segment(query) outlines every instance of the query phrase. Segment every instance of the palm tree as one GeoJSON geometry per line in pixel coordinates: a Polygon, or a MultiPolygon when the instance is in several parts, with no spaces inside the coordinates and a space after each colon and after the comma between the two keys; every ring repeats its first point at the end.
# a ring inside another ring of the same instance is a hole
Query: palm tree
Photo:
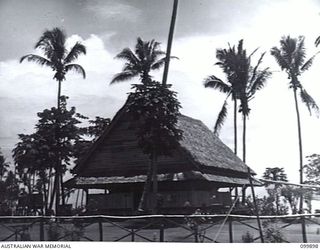
{"type": "MultiPolygon", "coordinates": [[[[111,84],[118,82],[129,80],[135,77],[139,77],[143,85],[152,85],[152,78],[150,74],[151,70],[159,70],[164,64],[165,67],[162,85],[166,86],[166,80],[168,72],[170,58],[177,58],[170,56],[171,46],[173,35],[174,19],[171,23],[168,46],[167,50],[169,54],[167,54],[160,49],[160,43],[154,40],[148,41],[144,41],[138,36],[137,41],[134,52],[129,48],[124,49],[115,57],[118,59],[122,59],[126,61],[122,71],[114,76],[110,83],[111,84]]],[[[151,164],[153,166],[150,170],[147,175],[148,177],[146,182],[144,188],[139,206],[139,210],[143,210],[148,190],[150,179],[152,179],[153,201],[154,213],[155,211],[156,195],[158,190],[157,183],[156,158],[154,158],[151,164]]],[[[177,0],[175,0],[172,18],[175,18],[177,9],[177,0]]]]}
{"type": "Polygon", "coordinates": [[[135,77],[139,76],[142,83],[145,84],[151,81],[150,71],[160,69],[164,65],[165,61],[165,57],[162,57],[166,54],[160,48],[160,43],[154,40],[148,41],[144,41],[138,36],[134,52],[129,48],[124,49],[114,58],[121,59],[126,61],[122,71],[114,76],[110,83],[111,84],[118,82],[129,80],[135,77]]]}
{"type": "MultiPolygon", "coordinates": [[[[251,67],[251,57],[255,52],[254,50],[248,57],[246,51],[243,47],[243,40],[239,40],[237,48],[234,46],[227,49],[217,49],[216,56],[219,61],[215,64],[220,66],[227,77],[228,83],[226,83],[217,77],[212,75],[205,79],[204,86],[214,88],[227,95],[221,110],[219,113],[214,130],[217,135],[224,122],[227,115],[227,101],[230,95],[234,103],[234,151],[237,155],[237,115],[238,107],[237,100],[240,100],[240,107],[239,112],[241,112],[243,116],[243,161],[246,162],[246,120],[250,110],[248,104],[249,102],[254,96],[257,91],[263,88],[267,79],[271,74],[267,68],[260,70],[259,67],[265,54],[262,54],[255,67],[251,67]]],[[[256,205],[254,190],[251,178],[250,168],[248,168],[248,173],[254,202],[256,205]]],[[[261,240],[263,243],[263,238],[261,228],[261,224],[259,218],[257,217],[261,236],[261,240]]],[[[245,197],[245,187],[243,190],[243,197],[245,197]]]]}
{"type": "MultiPolygon", "coordinates": [[[[37,55],[33,54],[29,54],[24,56],[20,58],[20,63],[26,60],[37,63],[42,66],[46,66],[51,68],[55,72],[53,77],[58,83],[57,106],[58,111],[60,110],[61,88],[61,84],[65,79],[65,74],[72,70],[76,72],[81,74],[85,78],[86,76],[85,71],[81,65],[73,63],[81,54],[86,54],[86,50],[85,46],[78,42],[68,51],[66,48],[66,35],[64,31],[58,28],[55,28],[51,30],[46,30],[42,35],[39,40],[35,45],[35,49],[39,49],[43,51],[44,56],[37,55]]],[[[55,185],[54,192],[56,192],[56,212],[60,203],[59,179],[62,187],[62,174],[60,178],[61,161],[59,155],[59,121],[57,121],[56,141],[57,145],[57,162],[55,178],[54,185],[55,185]]],[[[61,188],[62,194],[62,201],[64,205],[64,199],[63,188],[61,188]]]]}
{"type": "Polygon", "coordinates": [[[246,57],[246,53],[243,53],[242,65],[240,71],[243,72],[241,79],[243,79],[243,83],[241,84],[240,95],[240,107],[238,111],[242,113],[243,123],[243,134],[242,138],[243,150],[243,161],[246,162],[246,122],[250,112],[249,103],[255,96],[256,92],[264,88],[266,81],[270,78],[271,74],[268,67],[261,70],[259,68],[263,60],[265,53],[262,53],[257,63],[254,67],[251,64],[251,59],[256,50],[248,57],[246,57]]]}
{"type": "MultiPolygon", "coordinates": [[[[292,38],[289,36],[285,36],[280,41],[280,48],[274,47],[271,49],[271,53],[275,58],[281,69],[286,72],[290,81],[289,86],[293,91],[297,121],[298,136],[299,148],[299,158],[300,183],[303,184],[303,152],[302,145],[301,124],[297,92],[299,92],[302,101],[307,107],[310,113],[314,109],[318,114],[319,108],[314,100],[307,92],[299,80],[298,77],[303,73],[310,68],[316,55],[313,55],[310,59],[306,60],[306,55],[304,41],[304,37],[292,38]]],[[[300,204],[299,209],[302,214],[303,212],[303,194],[301,191],[300,204]]],[[[305,225],[306,224],[302,223],[303,237],[303,241],[306,242],[306,236],[305,225]]]]}
{"type": "Polygon", "coordinates": [[[242,45],[242,40],[240,40],[237,49],[234,46],[227,49],[217,49],[216,54],[216,58],[219,60],[216,64],[222,69],[225,74],[227,78],[227,83],[217,77],[213,75],[211,75],[204,80],[204,86],[215,89],[227,95],[217,119],[214,128],[214,132],[217,136],[227,116],[227,110],[228,100],[230,96],[234,103],[234,153],[237,154],[237,110],[238,108],[237,99],[239,99],[240,93],[241,88],[239,83],[239,79],[237,79],[238,73],[238,69],[237,60],[243,52],[242,45]]]}

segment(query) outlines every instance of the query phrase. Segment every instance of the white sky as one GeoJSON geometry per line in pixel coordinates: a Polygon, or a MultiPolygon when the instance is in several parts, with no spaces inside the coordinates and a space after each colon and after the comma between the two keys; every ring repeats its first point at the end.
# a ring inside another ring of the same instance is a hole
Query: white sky
{"type": "MultiPolygon", "coordinates": [[[[10,160],[10,152],[17,141],[17,133],[31,133],[37,120],[36,113],[55,105],[57,88],[52,71],[28,62],[19,65],[18,58],[29,53],[34,53],[33,46],[44,30],[56,26],[64,28],[69,36],[70,43],[80,40],[87,46],[87,55],[80,58],[78,62],[86,69],[87,79],[83,80],[80,76],[70,73],[63,85],[62,93],[70,97],[69,104],[76,106],[77,111],[92,118],[96,116],[112,117],[123,104],[130,89],[130,82],[109,86],[112,76],[121,70],[123,63],[112,58],[124,47],[134,45],[136,37],[140,36],[144,39],[154,38],[163,43],[161,48],[166,49],[166,37],[169,25],[172,1],[142,0],[101,1],[73,0],[46,1],[34,0],[25,1],[13,0],[0,0],[0,31],[3,37],[0,42],[0,147],[10,160]]],[[[168,81],[178,93],[178,97],[183,106],[182,113],[201,120],[212,129],[218,113],[224,100],[224,95],[210,89],[205,89],[202,83],[204,78],[212,73],[223,78],[223,74],[215,64],[215,52],[217,48],[226,48],[228,43],[236,44],[240,39],[244,39],[244,46],[249,52],[259,47],[257,55],[267,50],[263,66],[269,66],[274,73],[266,86],[251,103],[251,112],[247,128],[247,163],[261,176],[266,167],[284,167],[291,181],[298,181],[298,149],[296,119],[292,91],[288,89],[288,80],[269,53],[271,47],[278,46],[280,38],[284,35],[298,36],[303,34],[306,38],[307,55],[311,56],[317,51],[314,45],[315,38],[320,35],[320,2],[311,0],[224,0],[180,0],[172,55],[178,56],[179,60],[172,61],[168,81]]],[[[315,117],[310,117],[306,108],[301,105],[303,143],[305,156],[315,153],[320,153],[320,120],[315,117]]],[[[320,105],[320,87],[319,78],[320,58],[317,59],[311,69],[301,77],[301,82],[320,105]]],[[[230,102],[229,118],[221,132],[221,139],[233,149],[232,105],[230,102]]],[[[160,81],[162,70],[153,75],[160,81]]],[[[241,156],[241,138],[239,138],[239,147],[241,156]]],[[[240,136],[241,127],[239,123],[240,136]]]]}

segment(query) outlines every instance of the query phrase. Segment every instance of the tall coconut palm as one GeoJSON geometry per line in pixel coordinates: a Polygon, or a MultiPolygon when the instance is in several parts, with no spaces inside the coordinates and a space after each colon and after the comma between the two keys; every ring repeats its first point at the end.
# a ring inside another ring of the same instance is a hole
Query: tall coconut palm
{"type": "Polygon", "coordinates": [[[165,66],[163,74],[162,84],[165,85],[167,84],[167,78],[169,70],[170,59],[172,43],[173,39],[175,24],[177,14],[178,6],[178,0],[174,0],[172,13],[169,31],[167,47],[166,54],[165,62],[165,66]]]}
{"type": "Polygon", "coordinates": [[[238,111],[242,113],[243,123],[243,134],[242,139],[243,157],[243,161],[246,162],[246,132],[247,126],[246,128],[247,119],[249,115],[251,109],[249,107],[249,103],[255,96],[256,92],[264,88],[267,81],[271,76],[271,72],[268,67],[263,69],[259,68],[263,60],[265,53],[262,53],[256,65],[251,67],[251,62],[252,56],[256,50],[249,56],[247,58],[244,52],[242,62],[241,72],[243,72],[243,77],[242,75],[243,82],[241,85],[239,100],[240,98],[240,107],[238,111]]]}
{"type": "Polygon", "coordinates": [[[237,48],[234,46],[227,49],[217,49],[216,54],[216,58],[219,60],[216,64],[222,69],[227,78],[227,82],[225,82],[214,75],[211,75],[204,80],[204,86],[215,89],[223,93],[227,96],[224,102],[215,124],[214,132],[217,136],[227,116],[227,111],[228,99],[231,98],[234,104],[234,153],[237,154],[237,112],[238,106],[237,101],[239,98],[241,89],[240,82],[238,78],[241,72],[238,72],[239,62],[238,58],[240,58],[243,53],[242,42],[244,41],[240,40],[237,48]]]}
{"type": "MultiPolygon", "coordinates": [[[[247,118],[250,112],[249,103],[254,97],[257,91],[261,90],[264,87],[267,80],[271,75],[269,68],[265,68],[261,70],[259,68],[262,62],[265,53],[262,53],[257,63],[254,67],[250,65],[252,56],[257,50],[257,49],[252,52],[248,57],[246,51],[242,48],[242,52],[237,60],[237,76],[239,83],[239,91],[238,91],[240,102],[239,112],[243,113],[242,114],[243,124],[242,145],[243,157],[242,156],[243,162],[246,162],[246,124],[247,118]]],[[[255,206],[256,206],[255,192],[251,176],[252,176],[251,170],[247,166],[248,175],[253,199],[255,206]]],[[[261,241],[263,243],[264,241],[261,224],[258,212],[256,207],[256,212],[261,241]]],[[[245,188],[243,191],[243,197],[245,197],[245,188]]],[[[244,45],[241,43],[241,47],[244,45]]]]}
{"type": "Polygon", "coordinates": [[[129,48],[123,49],[115,58],[124,60],[126,61],[122,71],[114,76],[110,83],[111,84],[118,82],[129,80],[135,77],[140,77],[141,82],[145,84],[146,83],[150,82],[151,78],[150,73],[151,70],[157,70],[161,68],[164,64],[166,58],[164,57],[165,53],[160,48],[160,43],[154,40],[148,41],[144,41],[138,36],[134,52],[129,48]]]}
{"type": "MultiPolygon", "coordinates": [[[[51,30],[46,30],[42,35],[36,44],[34,49],[38,49],[43,52],[44,56],[33,54],[29,54],[24,56],[20,58],[20,63],[25,60],[36,63],[42,66],[46,66],[51,68],[54,72],[53,78],[58,82],[57,109],[60,110],[61,88],[61,84],[65,79],[65,75],[70,71],[74,71],[81,74],[85,78],[86,76],[85,71],[81,65],[73,63],[81,54],[86,54],[86,47],[79,42],[76,42],[74,46],[68,51],[66,47],[66,35],[64,31],[58,28],[55,28],[51,30]]],[[[59,123],[57,120],[57,130],[56,134],[57,140],[57,162],[55,178],[55,185],[54,192],[56,192],[56,210],[58,210],[60,200],[59,179],[62,187],[62,180],[60,171],[61,165],[61,161],[59,155],[59,145],[60,143],[58,138],[59,128],[59,123]]],[[[62,202],[64,203],[63,187],[61,188],[62,194],[62,202]]]]}
{"type": "MultiPolygon", "coordinates": [[[[150,74],[151,70],[156,70],[160,69],[164,64],[165,66],[164,76],[162,84],[166,87],[166,80],[168,72],[170,58],[176,58],[170,56],[171,46],[173,34],[174,21],[171,24],[168,46],[168,55],[160,49],[160,43],[154,40],[148,41],[144,41],[138,36],[137,41],[134,52],[129,48],[124,49],[115,57],[118,59],[122,59],[126,61],[122,71],[114,76],[110,83],[111,84],[118,82],[129,80],[135,77],[139,77],[141,82],[146,86],[152,83],[152,78],[150,74]]],[[[156,159],[151,164],[154,171],[149,171],[147,180],[145,184],[144,189],[139,207],[139,210],[143,210],[143,207],[146,199],[145,198],[147,194],[150,179],[154,180],[152,185],[153,193],[154,213],[156,208],[155,207],[157,192],[157,182],[156,159]]],[[[177,8],[177,1],[175,0],[173,14],[174,19],[176,14],[177,8]]]]}
{"type": "MultiPolygon", "coordinates": [[[[303,35],[297,38],[292,38],[289,36],[284,36],[280,41],[280,47],[273,47],[271,50],[271,55],[273,55],[281,69],[286,72],[289,80],[289,88],[293,89],[293,93],[295,104],[295,108],[297,120],[298,137],[299,149],[299,160],[300,182],[302,185],[303,181],[303,153],[302,142],[301,127],[301,123],[298,99],[297,92],[299,92],[302,101],[307,107],[310,113],[313,110],[319,113],[319,108],[313,98],[310,96],[301,83],[298,78],[303,73],[310,68],[316,55],[313,55],[310,59],[306,60],[306,54],[303,35]]],[[[303,194],[301,191],[300,204],[299,209],[301,214],[303,212],[303,194]]],[[[303,237],[303,241],[306,242],[306,232],[305,225],[306,224],[302,223],[303,237]]]]}
{"type": "MultiPolygon", "coordinates": [[[[248,56],[246,51],[243,47],[243,40],[240,40],[237,47],[234,46],[227,49],[218,49],[216,55],[219,62],[215,64],[220,66],[227,77],[228,83],[225,82],[213,75],[204,80],[204,86],[213,88],[225,93],[227,97],[219,114],[215,126],[215,133],[218,133],[223,124],[227,114],[227,101],[230,96],[234,102],[234,151],[237,155],[237,115],[238,107],[237,100],[240,100],[240,107],[239,112],[241,112],[243,116],[243,161],[246,162],[246,119],[250,111],[248,104],[256,92],[264,87],[266,80],[270,75],[268,67],[260,71],[259,67],[265,54],[262,54],[255,67],[251,67],[251,57],[255,52],[256,50],[248,56]]],[[[250,169],[248,167],[248,173],[254,199],[254,203],[256,204],[254,190],[252,184],[250,169]]],[[[258,223],[261,234],[261,240],[263,240],[260,221],[258,217],[258,223]]],[[[245,189],[243,189],[243,197],[245,197],[245,189]]]]}

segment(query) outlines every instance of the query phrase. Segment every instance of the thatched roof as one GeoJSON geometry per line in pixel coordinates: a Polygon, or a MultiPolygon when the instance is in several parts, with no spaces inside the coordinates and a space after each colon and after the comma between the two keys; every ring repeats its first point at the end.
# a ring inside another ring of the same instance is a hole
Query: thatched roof
{"type": "MultiPolygon", "coordinates": [[[[247,165],[243,162],[209,129],[199,120],[194,119],[180,114],[177,125],[183,132],[183,138],[179,143],[179,147],[173,151],[172,156],[162,156],[158,158],[158,174],[175,173],[196,172],[200,173],[203,180],[240,184],[247,181],[248,177],[247,170],[247,165]]],[[[149,165],[149,157],[143,154],[137,143],[135,128],[137,124],[126,111],[126,103],[117,113],[109,126],[98,140],[93,145],[87,154],[73,170],[77,177],[91,177],[102,178],[109,181],[114,180],[121,181],[124,177],[126,181],[131,181],[131,178],[141,178],[137,176],[145,176],[149,165]]],[[[252,170],[251,174],[255,174],[252,170]]]]}
{"type": "MultiPolygon", "coordinates": [[[[202,180],[217,184],[217,186],[224,187],[236,186],[243,185],[249,185],[249,180],[245,178],[230,177],[211,174],[205,174],[198,171],[188,171],[186,172],[173,173],[163,174],[158,174],[157,177],[158,182],[170,182],[193,181],[202,180]]],[[[107,188],[115,184],[128,184],[145,183],[147,179],[147,175],[136,175],[138,176],[124,177],[126,176],[103,177],[76,177],[68,181],[65,185],[75,187],[82,188],[86,186],[98,186],[102,187],[107,188]]],[[[254,180],[253,181],[253,185],[260,185],[262,184],[254,180]]]]}
{"type": "Polygon", "coordinates": [[[235,155],[230,148],[225,145],[208,127],[206,127],[202,121],[191,118],[187,116],[181,115],[178,120],[178,126],[183,132],[183,138],[180,142],[181,147],[182,147],[189,153],[193,160],[202,166],[208,167],[212,167],[247,173],[247,168],[248,166],[235,155]]]}

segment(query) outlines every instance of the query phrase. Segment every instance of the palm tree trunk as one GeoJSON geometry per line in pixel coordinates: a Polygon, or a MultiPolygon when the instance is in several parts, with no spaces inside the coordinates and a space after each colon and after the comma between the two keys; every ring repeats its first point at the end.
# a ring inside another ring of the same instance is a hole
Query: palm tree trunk
{"type": "Polygon", "coordinates": [[[43,187],[44,201],[44,209],[45,215],[47,215],[48,209],[47,205],[48,201],[48,197],[47,193],[46,186],[45,182],[43,182],[43,187]]]}
{"type": "Polygon", "coordinates": [[[234,154],[237,155],[237,101],[238,100],[234,99],[234,154]]]}
{"type": "Polygon", "coordinates": [[[60,177],[60,181],[61,191],[61,195],[62,205],[65,205],[65,195],[64,188],[63,179],[63,175],[61,172],[60,177]]]}
{"type": "Polygon", "coordinates": [[[153,184],[152,182],[153,187],[152,192],[153,190],[153,214],[157,214],[157,199],[158,189],[157,170],[157,157],[155,153],[153,153],[152,156],[152,178],[153,184]]]}
{"type": "MultiPolygon", "coordinates": [[[[299,162],[300,180],[300,184],[303,184],[303,158],[302,141],[301,128],[300,115],[298,103],[297,98],[297,91],[296,87],[293,88],[295,104],[297,119],[298,130],[299,150],[299,162]]],[[[307,241],[306,233],[306,229],[304,217],[301,217],[301,221],[303,242],[306,243],[307,241]]],[[[299,213],[301,214],[305,213],[303,211],[303,203],[304,201],[303,192],[301,192],[300,199],[299,213]]]]}
{"type": "MultiPolygon", "coordinates": [[[[256,214],[259,231],[261,243],[264,243],[264,239],[263,235],[261,222],[258,209],[256,200],[254,187],[253,185],[251,171],[249,167],[247,167],[249,181],[253,198],[253,202],[255,207],[255,212],[256,214]]],[[[246,160],[246,116],[247,115],[243,114],[243,161],[245,164],[246,160]]]]}
{"type": "MultiPolygon", "coordinates": [[[[237,155],[237,100],[238,99],[234,98],[234,154],[237,155]]],[[[238,189],[236,186],[235,189],[236,196],[238,196],[238,189]]],[[[245,199],[243,199],[242,201],[243,205],[245,203],[245,199]]],[[[243,195],[242,197],[244,197],[243,195]]]]}
{"type": "Polygon", "coordinates": [[[175,24],[177,13],[178,4],[178,0],[174,0],[173,7],[172,15],[171,20],[169,32],[167,47],[166,54],[166,58],[165,63],[163,76],[162,83],[165,87],[166,86],[170,60],[171,51],[173,36],[174,32],[175,24]]]}
{"type": "Polygon", "coordinates": [[[139,211],[143,211],[145,209],[147,201],[147,197],[149,196],[149,191],[152,178],[152,172],[153,168],[152,164],[153,164],[151,160],[150,163],[149,169],[147,175],[147,179],[144,185],[144,186],[141,198],[139,203],[138,210],[139,211]]]}
{"type": "Polygon", "coordinates": [[[246,115],[243,115],[243,139],[242,137],[243,141],[242,141],[243,143],[243,162],[246,162],[246,115]]]}
{"type": "Polygon", "coordinates": [[[51,177],[52,173],[52,167],[50,167],[48,174],[48,184],[47,199],[47,203],[46,205],[48,210],[49,206],[49,201],[52,194],[52,175],[51,177]]]}
{"type": "MultiPolygon", "coordinates": [[[[60,170],[61,166],[60,153],[60,142],[59,133],[60,127],[59,120],[57,120],[56,133],[57,153],[56,151],[57,157],[56,167],[55,178],[55,187],[56,201],[55,205],[56,209],[56,214],[58,214],[58,212],[60,201],[60,184],[59,186],[60,178],[60,170]]],[[[57,101],[57,105],[58,115],[60,112],[60,108],[61,90],[61,82],[59,79],[58,84],[58,90],[57,101]]]]}
{"type": "Polygon", "coordinates": [[[60,192],[59,177],[59,172],[56,172],[55,179],[55,189],[56,201],[55,206],[56,214],[57,216],[59,212],[60,198],[60,192]]]}
{"type": "MultiPolygon", "coordinates": [[[[246,162],[246,117],[247,116],[243,115],[243,136],[242,140],[243,154],[243,162],[246,162]]],[[[246,191],[246,187],[245,186],[242,190],[243,205],[244,204],[245,204],[246,191]]]]}
{"type": "Polygon", "coordinates": [[[60,110],[60,106],[61,92],[61,81],[58,81],[58,87],[57,102],[57,109],[60,110]]]}
{"type": "Polygon", "coordinates": [[[57,190],[56,183],[57,185],[56,181],[56,177],[54,177],[52,190],[51,195],[50,203],[49,208],[50,213],[51,213],[53,206],[54,200],[56,193],[56,188],[57,190]]]}

